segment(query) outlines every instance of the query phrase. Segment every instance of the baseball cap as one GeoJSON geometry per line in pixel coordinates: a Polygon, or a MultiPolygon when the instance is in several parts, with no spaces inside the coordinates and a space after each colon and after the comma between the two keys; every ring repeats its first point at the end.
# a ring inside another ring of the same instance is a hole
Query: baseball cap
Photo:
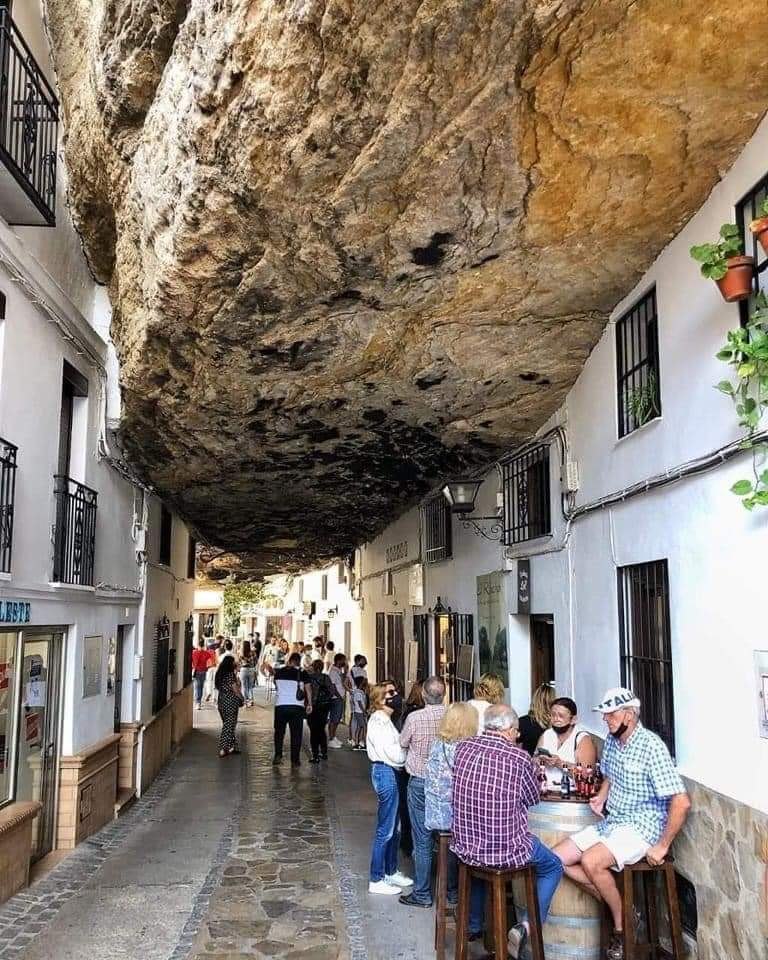
{"type": "Polygon", "coordinates": [[[632,707],[639,708],[642,702],[636,697],[632,691],[627,688],[618,687],[607,690],[599,704],[593,707],[593,711],[603,713],[611,713],[621,709],[632,707]]]}

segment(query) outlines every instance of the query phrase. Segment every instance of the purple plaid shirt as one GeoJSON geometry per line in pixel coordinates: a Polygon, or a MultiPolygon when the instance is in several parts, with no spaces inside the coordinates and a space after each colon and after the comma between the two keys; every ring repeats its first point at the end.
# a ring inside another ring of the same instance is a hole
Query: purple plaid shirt
{"type": "Polygon", "coordinates": [[[525,865],[531,858],[533,838],[528,829],[527,808],[539,802],[540,792],[530,755],[498,734],[487,732],[458,743],[455,756],[453,787],[453,840],[451,848],[460,860],[474,866],[517,867],[525,865]]]}

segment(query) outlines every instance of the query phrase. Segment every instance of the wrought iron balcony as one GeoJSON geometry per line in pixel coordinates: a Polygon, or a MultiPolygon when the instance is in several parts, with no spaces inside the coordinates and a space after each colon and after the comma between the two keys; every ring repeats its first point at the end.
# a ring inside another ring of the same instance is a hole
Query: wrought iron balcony
{"type": "Polygon", "coordinates": [[[65,476],[58,475],[54,477],[56,505],[56,518],[54,544],[54,582],[93,587],[97,498],[97,492],[65,476]]]}
{"type": "Polygon", "coordinates": [[[44,76],[7,8],[0,6],[0,213],[10,224],[36,226],[55,226],[56,165],[58,126],[58,100],[52,88],[44,76]]]}
{"type": "Polygon", "coordinates": [[[0,437],[0,573],[10,573],[12,548],[14,512],[17,447],[0,437]]]}

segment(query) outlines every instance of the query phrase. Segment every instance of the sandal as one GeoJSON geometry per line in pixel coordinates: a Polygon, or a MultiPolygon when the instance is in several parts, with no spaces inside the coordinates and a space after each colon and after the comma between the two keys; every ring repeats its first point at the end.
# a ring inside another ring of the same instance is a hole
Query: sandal
{"type": "Polygon", "coordinates": [[[220,750],[218,755],[220,759],[222,759],[229,755],[227,751],[220,750]]]}

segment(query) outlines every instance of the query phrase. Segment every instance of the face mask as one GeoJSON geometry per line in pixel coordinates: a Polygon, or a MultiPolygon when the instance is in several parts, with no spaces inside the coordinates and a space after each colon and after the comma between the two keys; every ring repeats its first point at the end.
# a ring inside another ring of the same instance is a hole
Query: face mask
{"type": "Polygon", "coordinates": [[[624,734],[628,730],[628,725],[626,722],[621,724],[619,728],[615,732],[611,734],[615,739],[619,740],[624,734]]]}
{"type": "Polygon", "coordinates": [[[399,711],[402,705],[402,697],[398,694],[394,694],[385,699],[385,705],[391,709],[396,712],[399,711]]]}
{"type": "Polygon", "coordinates": [[[554,732],[559,735],[563,735],[571,728],[571,724],[561,726],[557,726],[553,724],[551,727],[554,732]]]}

